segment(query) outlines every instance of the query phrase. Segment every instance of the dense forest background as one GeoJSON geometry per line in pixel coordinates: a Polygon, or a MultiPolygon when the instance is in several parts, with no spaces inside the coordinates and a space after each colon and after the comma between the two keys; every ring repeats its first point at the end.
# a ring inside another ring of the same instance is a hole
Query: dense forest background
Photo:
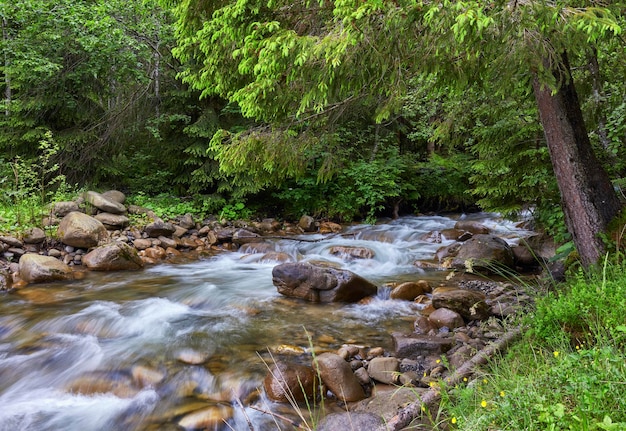
{"type": "MultiPolygon", "coordinates": [[[[182,196],[206,214],[227,208],[248,214],[299,217],[303,212],[344,221],[365,220],[402,213],[480,209],[512,214],[528,209],[551,234],[566,238],[559,194],[529,77],[520,65],[527,61],[518,46],[504,46],[501,51],[521,57],[503,68],[502,56],[488,57],[492,46],[481,28],[494,27],[489,8],[507,10],[507,2],[494,2],[472,18],[473,2],[458,2],[453,39],[445,41],[445,30],[437,35],[440,45],[410,31],[405,17],[390,13],[392,2],[363,2],[369,9],[361,10],[358,2],[219,2],[120,0],[19,0],[2,3],[0,135],[0,176],[3,204],[15,201],[29,184],[40,184],[36,189],[116,188],[133,194],[182,196]],[[453,42],[476,44],[478,54],[457,65],[429,66],[439,54],[453,42]],[[342,33],[327,27],[346,8],[342,33]],[[370,46],[369,55],[347,57],[358,44],[370,46]],[[359,28],[362,39],[343,37],[350,28],[359,28]],[[462,4],[469,24],[458,23],[462,4]],[[472,40],[466,29],[480,29],[472,40]],[[385,12],[383,25],[374,21],[385,12]],[[417,74],[412,66],[424,65],[417,74]]],[[[624,25],[626,13],[619,5],[591,3],[585,10],[573,2],[557,2],[557,10],[587,38],[581,44],[556,15],[542,24],[539,12],[529,18],[547,32],[561,31],[555,49],[568,49],[571,69],[591,143],[619,193],[626,177],[626,44],[615,23],[624,25]]]]}

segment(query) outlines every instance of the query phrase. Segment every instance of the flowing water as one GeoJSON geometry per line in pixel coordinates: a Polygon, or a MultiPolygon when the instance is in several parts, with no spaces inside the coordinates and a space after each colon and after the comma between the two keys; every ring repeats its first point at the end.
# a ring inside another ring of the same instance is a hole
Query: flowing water
{"type": "MultiPolygon", "coordinates": [[[[275,418],[252,408],[239,408],[237,399],[244,399],[244,404],[289,415],[288,409],[267,401],[262,392],[254,399],[254,389],[260,387],[273,358],[292,354],[293,360],[310,361],[302,352],[337,348],[347,342],[391,348],[390,330],[410,332],[419,306],[410,302],[389,300],[384,283],[421,279],[442,280],[446,273],[421,270],[413,264],[417,260],[431,260],[439,245],[420,240],[426,232],[450,228],[456,223],[452,217],[405,217],[385,224],[351,226],[341,235],[309,235],[298,238],[272,240],[273,249],[289,254],[294,260],[326,261],[352,271],[380,286],[378,296],[366,305],[310,304],[281,297],[273,286],[271,272],[277,262],[262,261],[259,254],[228,252],[173,264],[159,264],[136,272],[86,273],[82,279],[67,283],[32,285],[17,292],[0,296],[0,431],[35,430],[174,430],[184,413],[205,406],[228,408],[229,424],[216,429],[250,430],[249,420],[255,430],[277,430],[275,418]],[[375,258],[346,260],[328,253],[333,245],[360,246],[374,250],[375,258]],[[198,366],[179,360],[186,355],[199,356],[198,366]]],[[[485,214],[474,216],[510,242],[527,234],[512,223],[485,214]]]]}

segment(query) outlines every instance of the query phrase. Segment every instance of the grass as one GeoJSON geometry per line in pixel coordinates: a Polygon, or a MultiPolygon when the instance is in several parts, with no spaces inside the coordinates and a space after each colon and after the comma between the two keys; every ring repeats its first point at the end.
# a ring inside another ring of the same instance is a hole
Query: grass
{"type": "Polygon", "coordinates": [[[513,346],[507,353],[493,359],[481,374],[468,384],[444,390],[442,402],[447,414],[446,424],[439,429],[484,431],[507,430],[626,430],[626,354],[626,265],[616,259],[612,263],[607,257],[602,268],[587,274],[580,272],[571,276],[569,282],[537,297],[535,311],[521,318],[522,322],[528,329],[522,341],[513,346]]]}

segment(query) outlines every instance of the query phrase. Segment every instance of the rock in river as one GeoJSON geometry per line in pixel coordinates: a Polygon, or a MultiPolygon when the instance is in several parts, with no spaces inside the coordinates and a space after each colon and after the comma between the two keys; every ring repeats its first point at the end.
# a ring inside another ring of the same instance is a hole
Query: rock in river
{"type": "Polygon", "coordinates": [[[303,299],[313,302],[327,303],[332,302],[356,302],[366,297],[377,294],[377,286],[350,271],[317,265],[306,262],[286,263],[275,266],[272,273],[274,284],[277,288],[278,292],[286,296],[303,299]]]}

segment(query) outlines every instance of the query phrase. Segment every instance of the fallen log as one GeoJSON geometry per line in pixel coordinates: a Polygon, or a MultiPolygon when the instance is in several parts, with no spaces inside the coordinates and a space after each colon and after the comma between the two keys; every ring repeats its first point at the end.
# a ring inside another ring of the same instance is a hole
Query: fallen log
{"type": "MultiPolygon", "coordinates": [[[[467,361],[452,374],[443,380],[445,386],[450,387],[457,385],[465,378],[473,374],[476,367],[486,364],[489,359],[496,353],[505,349],[523,333],[519,326],[505,333],[501,338],[486,346],[475,355],[467,361]]],[[[398,431],[406,427],[415,419],[420,417],[423,412],[440,399],[441,395],[438,388],[432,388],[420,397],[414,402],[404,407],[381,428],[377,431],[398,431]]]]}

